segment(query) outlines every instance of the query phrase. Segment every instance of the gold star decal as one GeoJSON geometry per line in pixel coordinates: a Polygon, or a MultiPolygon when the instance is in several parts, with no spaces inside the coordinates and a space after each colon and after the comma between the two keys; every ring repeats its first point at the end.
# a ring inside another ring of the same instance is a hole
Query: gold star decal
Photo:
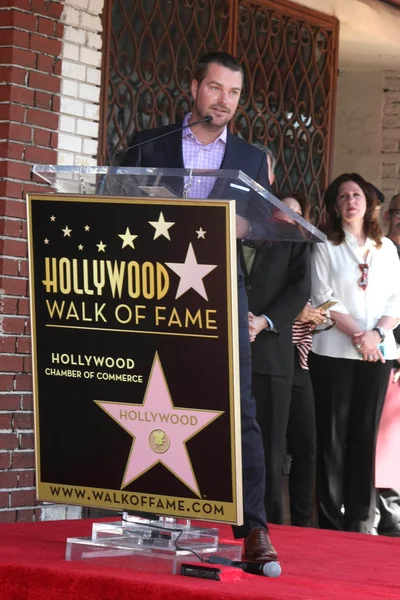
{"type": "Polygon", "coordinates": [[[67,227],[69,226],[67,226],[63,229],[62,230],[64,234],[64,237],[71,237],[72,230],[67,227]]]}
{"type": "Polygon", "coordinates": [[[82,244],[78,245],[78,250],[82,251],[84,248],[82,244]]]}
{"type": "Polygon", "coordinates": [[[90,230],[90,226],[89,225],[85,225],[84,228],[85,231],[89,231],[90,230]]]}
{"type": "Polygon", "coordinates": [[[130,233],[130,230],[127,226],[125,234],[118,234],[118,235],[123,241],[122,249],[128,246],[129,246],[135,249],[133,242],[138,236],[130,233]]]}
{"type": "Polygon", "coordinates": [[[200,227],[200,229],[196,231],[197,235],[197,239],[205,239],[205,236],[207,232],[200,227]]]}
{"type": "Polygon", "coordinates": [[[98,252],[105,252],[106,245],[101,241],[100,242],[100,243],[95,245],[98,247],[98,252]]]}
{"type": "Polygon", "coordinates": [[[170,240],[169,230],[176,222],[166,222],[161,211],[159,216],[158,221],[149,221],[149,224],[155,228],[153,240],[157,239],[158,237],[163,236],[169,240],[170,240]]]}
{"type": "Polygon", "coordinates": [[[48,245],[49,243],[49,241],[46,237],[44,240],[44,244],[48,245]]]}
{"type": "Polygon", "coordinates": [[[53,214],[50,218],[50,219],[53,223],[56,219],[56,218],[53,214]]]}

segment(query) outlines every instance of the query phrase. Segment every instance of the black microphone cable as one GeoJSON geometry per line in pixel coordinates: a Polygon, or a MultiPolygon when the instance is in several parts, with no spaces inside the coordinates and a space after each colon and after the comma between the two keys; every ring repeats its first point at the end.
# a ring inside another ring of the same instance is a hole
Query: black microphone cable
{"type": "MultiPolygon", "coordinates": [[[[176,550],[190,552],[198,559],[200,563],[214,565],[229,566],[238,568],[248,573],[271,578],[276,578],[280,576],[282,570],[280,565],[277,561],[273,561],[261,563],[242,561],[236,561],[217,555],[210,555],[207,559],[189,547],[181,546],[178,542],[185,531],[181,528],[173,528],[160,526],[148,523],[142,524],[142,525],[142,526],[166,532],[178,532],[179,534],[173,542],[176,550]]],[[[128,522],[128,520],[123,518],[123,521],[128,522]]]]}

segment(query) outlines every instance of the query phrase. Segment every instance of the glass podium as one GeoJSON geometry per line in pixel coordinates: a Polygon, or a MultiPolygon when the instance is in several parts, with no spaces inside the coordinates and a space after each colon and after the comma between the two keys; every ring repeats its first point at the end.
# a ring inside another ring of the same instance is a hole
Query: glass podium
{"type": "MultiPolygon", "coordinates": [[[[294,242],[325,242],[325,235],[241,171],[224,170],[212,171],[184,169],[159,169],[124,167],[67,167],[47,165],[34,165],[33,173],[51,185],[56,195],[125,198],[150,198],[184,202],[188,199],[208,202],[226,200],[235,201],[236,223],[233,217],[228,224],[233,238],[239,237],[248,244],[258,246],[271,241],[294,242]]],[[[83,538],[71,538],[67,540],[66,559],[178,574],[183,562],[198,562],[214,555],[233,561],[241,561],[242,546],[238,543],[220,541],[218,527],[199,526],[178,514],[165,514],[152,518],[146,515],[123,513],[121,520],[100,521],[93,524],[91,536],[83,538]]],[[[242,524],[242,500],[241,477],[237,477],[239,481],[237,492],[238,508],[236,516],[225,522],[242,524]]],[[[240,419],[240,406],[235,414],[240,419]]],[[[240,455],[241,448],[238,443],[237,450],[240,455]]]]}
{"type": "Polygon", "coordinates": [[[322,232],[279,200],[271,193],[241,171],[228,170],[170,169],[123,167],[92,167],[44,165],[34,165],[33,173],[51,185],[57,192],[67,194],[97,196],[168,198],[175,199],[220,199],[236,201],[236,214],[252,222],[254,229],[249,237],[249,242],[278,241],[300,241],[323,242],[327,239],[322,232]],[[202,188],[210,190],[207,196],[196,195],[197,191],[202,192],[202,188]]]}

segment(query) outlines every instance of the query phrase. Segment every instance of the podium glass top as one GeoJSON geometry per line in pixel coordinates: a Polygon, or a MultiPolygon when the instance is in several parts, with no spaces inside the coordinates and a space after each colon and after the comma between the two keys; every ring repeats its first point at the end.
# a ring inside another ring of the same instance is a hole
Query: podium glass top
{"type": "Polygon", "coordinates": [[[95,167],[44,165],[34,165],[32,172],[48,183],[59,193],[78,195],[125,197],[168,198],[185,201],[186,199],[229,200],[236,202],[236,213],[239,217],[246,219],[250,225],[249,244],[264,241],[301,241],[324,242],[327,236],[292,210],[255,181],[239,170],[168,169],[128,167],[95,167]]]}

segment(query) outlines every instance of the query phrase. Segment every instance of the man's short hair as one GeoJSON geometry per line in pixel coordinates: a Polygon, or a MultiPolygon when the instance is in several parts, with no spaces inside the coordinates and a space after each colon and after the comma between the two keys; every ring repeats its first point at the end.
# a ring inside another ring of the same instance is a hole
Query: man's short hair
{"type": "Polygon", "coordinates": [[[218,51],[205,54],[198,61],[194,69],[194,77],[200,85],[202,80],[206,77],[209,64],[217,64],[233,71],[240,72],[244,79],[244,71],[238,60],[233,56],[227,53],[218,51]]]}
{"type": "Polygon", "coordinates": [[[391,199],[389,205],[389,210],[392,209],[393,205],[399,201],[400,201],[400,193],[396,193],[391,199]]]}
{"type": "Polygon", "coordinates": [[[266,146],[262,144],[256,142],[252,144],[252,145],[258,148],[265,153],[270,160],[269,161],[270,168],[271,172],[271,174],[274,174],[275,169],[276,165],[276,158],[272,151],[266,146]]]}

